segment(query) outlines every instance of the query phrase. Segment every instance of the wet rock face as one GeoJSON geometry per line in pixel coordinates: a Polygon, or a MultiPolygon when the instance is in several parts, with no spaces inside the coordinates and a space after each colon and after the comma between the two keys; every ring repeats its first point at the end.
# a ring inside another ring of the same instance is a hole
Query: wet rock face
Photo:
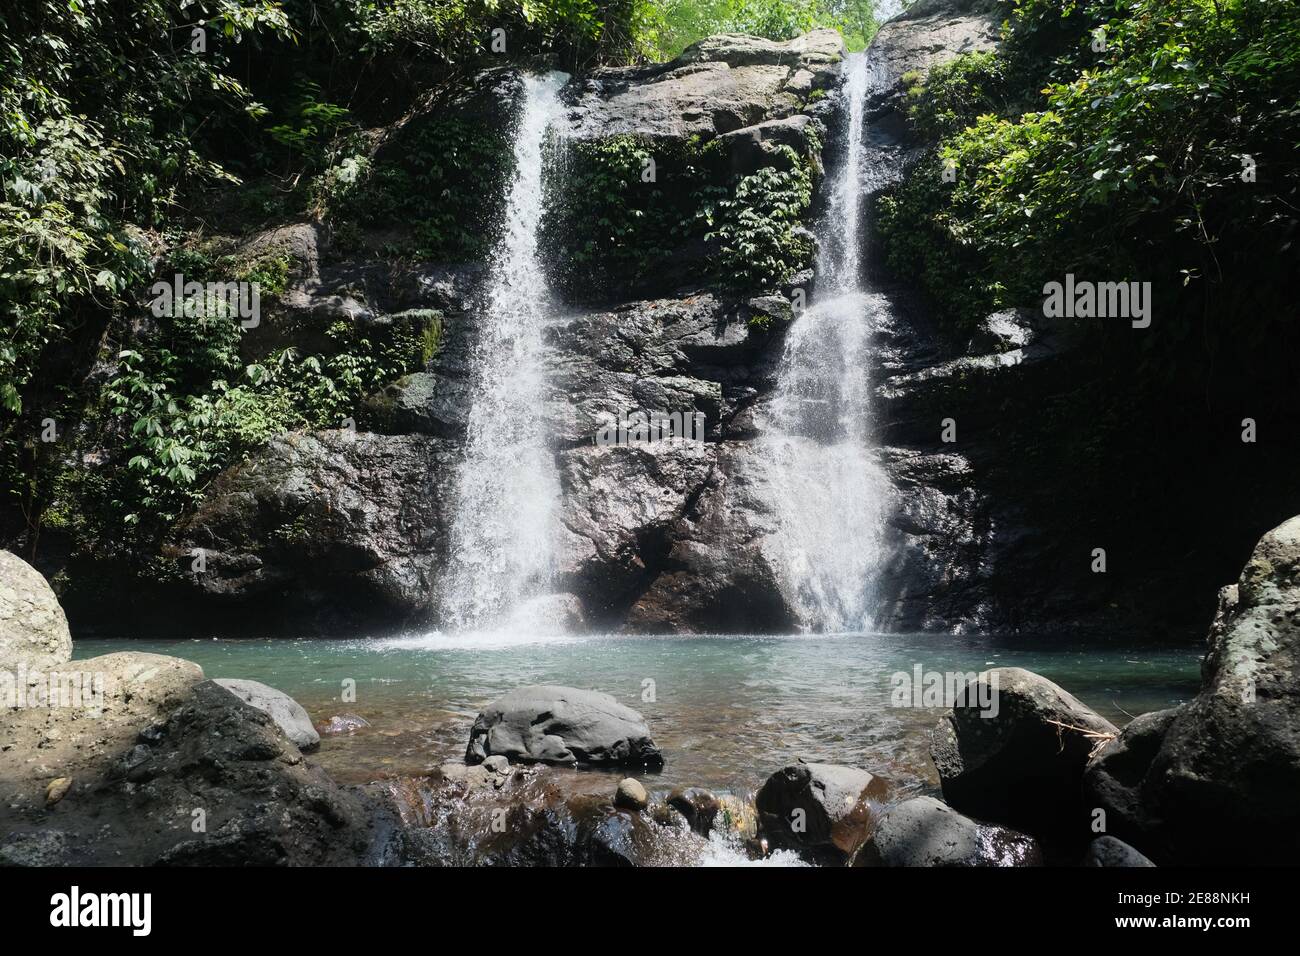
{"type": "Polygon", "coordinates": [[[1204,664],[1202,690],[1188,704],[1137,719],[1089,765],[1086,782],[1090,799],[1107,812],[1108,830],[1160,863],[1195,864],[1292,864],[1300,850],[1300,804],[1294,799],[1300,784],[1300,520],[1297,516],[1270,531],[1258,542],[1236,585],[1224,588],[1204,664]]]}
{"type": "Polygon", "coordinates": [[[625,133],[660,139],[686,140],[693,136],[709,139],[772,119],[780,119],[799,112],[813,89],[827,89],[836,83],[843,44],[838,32],[820,29],[783,43],[739,35],[707,37],[688,48],[673,63],[634,68],[595,70],[575,92],[569,118],[570,134],[580,139],[600,139],[625,133]]]}
{"type": "Polygon", "coordinates": [[[931,797],[917,797],[892,806],[881,815],[870,838],[854,858],[854,866],[915,867],[953,867],[1042,866],[1042,853],[1036,842],[1029,836],[1004,827],[978,823],[931,797]]]}
{"type": "Polygon", "coordinates": [[[513,762],[571,765],[660,767],[664,760],[640,714],[616,701],[612,696],[596,691],[554,686],[519,687],[486,707],[472,726],[466,757],[467,763],[478,764],[498,754],[513,762]]]}
{"type": "Polygon", "coordinates": [[[444,521],[440,483],[454,466],[454,449],[446,441],[423,435],[390,436],[343,430],[334,432],[294,433],[277,438],[251,460],[222,474],[200,508],[180,531],[174,549],[189,600],[213,612],[205,627],[255,615],[262,629],[398,624],[415,621],[428,606],[444,521]],[[203,571],[192,571],[195,549],[203,550],[203,571]]]}
{"type": "Polygon", "coordinates": [[[44,670],[62,664],[71,658],[72,646],[67,619],[53,591],[41,573],[17,556],[7,551],[0,551],[0,670],[15,672],[21,664],[29,669],[44,670]]]}
{"type": "Polygon", "coordinates": [[[1054,683],[1021,668],[999,668],[982,673],[931,735],[931,752],[947,803],[959,811],[1024,830],[1044,840],[1068,844],[1082,838],[1087,825],[1081,793],[1084,769],[1093,750],[1119,730],[1054,683]]]}
{"type": "Polygon", "coordinates": [[[913,71],[926,72],[932,67],[964,53],[990,50],[997,44],[1002,16],[998,0],[919,0],[902,13],[882,25],[871,45],[871,54],[877,66],[880,81],[868,108],[877,111],[901,111],[905,91],[899,81],[904,74],[913,71]]]}
{"type": "Polygon", "coordinates": [[[142,728],[138,743],[115,756],[104,774],[82,789],[75,789],[38,818],[24,819],[6,833],[4,855],[30,856],[32,847],[41,847],[60,864],[119,865],[348,865],[368,860],[385,815],[354,792],[342,789],[302,757],[269,716],[249,706],[212,681],[194,685],[179,708],[164,723],[142,728]]]}
{"type": "Polygon", "coordinates": [[[474,775],[482,766],[464,768],[444,767],[441,773],[423,782],[399,781],[388,785],[389,800],[400,810],[404,826],[398,835],[395,861],[412,866],[679,866],[696,862],[709,844],[686,826],[675,812],[662,818],[631,806],[616,806],[609,795],[566,792],[553,775],[560,772],[540,767],[513,767],[505,774],[474,775]]]}
{"type": "Polygon", "coordinates": [[[880,805],[890,789],[885,780],[859,768],[822,764],[799,764],[786,767],[771,776],[755,797],[759,833],[768,840],[770,847],[796,850],[816,861],[830,865],[843,865],[870,834],[880,805]]]}

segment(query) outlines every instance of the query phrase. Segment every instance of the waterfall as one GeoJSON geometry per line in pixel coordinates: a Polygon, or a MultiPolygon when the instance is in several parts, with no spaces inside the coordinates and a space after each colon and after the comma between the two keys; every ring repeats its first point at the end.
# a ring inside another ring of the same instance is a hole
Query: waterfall
{"type": "Polygon", "coordinates": [[[773,396],[761,413],[758,458],[763,473],[758,484],[776,524],[763,546],[788,602],[806,629],[830,631],[860,630],[871,627],[873,584],[882,556],[882,533],[890,485],[873,452],[868,364],[874,299],[863,278],[862,217],[867,181],[864,116],[870,73],[866,54],[846,57],[841,90],[846,118],[826,210],[817,226],[816,296],[788,329],[773,396]]]}
{"type": "Polygon", "coordinates": [[[524,79],[525,93],[515,135],[513,176],[505,205],[505,226],[492,256],[482,312],[471,357],[472,397],[465,450],[452,493],[448,562],[441,592],[441,618],[446,629],[474,630],[490,626],[548,588],[553,570],[559,485],[555,462],[539,422],[544,388],[542,327],[554,308],[538,257],[537,232],[543,206],[542,180],[548,129],[561,112],[558,94],[569,76],[557,72],[524,79]]]}

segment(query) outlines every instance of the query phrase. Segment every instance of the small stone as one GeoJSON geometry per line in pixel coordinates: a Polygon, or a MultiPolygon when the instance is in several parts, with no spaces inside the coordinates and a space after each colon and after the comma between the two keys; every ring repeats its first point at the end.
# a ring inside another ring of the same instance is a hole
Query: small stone
{"type": "Polygon", "coordinates": [[[618,785],[614,799],[615,806],[635,811],[643,810],[648,806],[649,800],[647,792],[641,783],[633,778],[625,778],[618,785]]]}
{"type": "Polygon", "coordinates": [[[504,755],[494,755],[486,758],[482,764],[486,769],[494,773],[503,775],[509,773],[509,761],[504,755]]]}
{"type": "Polygon", "coordinates": [[[46,805],[51,806],[57,803],[64,798],[71,788],[73,781],[71,777],[60,777],[53,780],[47,785],[46,792],[46,805]]]}

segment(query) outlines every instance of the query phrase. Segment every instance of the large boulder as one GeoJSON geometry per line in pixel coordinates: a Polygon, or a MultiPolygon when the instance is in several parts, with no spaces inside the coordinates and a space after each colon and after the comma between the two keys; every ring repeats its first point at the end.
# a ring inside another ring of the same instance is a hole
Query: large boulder
{"type": "Polygon", "coordinates": [[[257,681],[241,679],[215,679],[215,683],[229,691],[245,703],[269,715],[288,739],[304,752],[314,749],[320,745],[320,737],[305,709],[287,694],[257,681]]]}
{"type": "Polygon", "coordinates": [[[806,106],[812,89],[828,90],[836,81],[844,42],[835,30],[817,30],[783,43],[742,35],[709,36],[687,48],[676,61],[666,64],[592,71],[578,86],[570,115],[570,134],[581,139],[597,139],[624,134],[683,141],[692,137],[711,138],[768,120],[791,116],[806,106]]]}
{"type": "Polygon", "coordinates": [[[892,806],[881,815],[869,840],[855,856],[854,866],[914,867],[983,867],[1034,866],[1042,864],[1042,853],[1036,842],[1029,836],[1004,827],[980,823],[961,814],[932,797],[917,797],[892,806]]]}
{"type": "Polygon", "coordinates": [[[937,768],[945,800],[958,811],[1021,829],[1046,840],[1069,842],[1083,834],[1082,778],[1092,751],[1119,733],[1116,727],[1049,680],[1022,668],[998,668],[980,673],[976,681],[965,688],[949,715],[943,718],[931,735],[931,755],[937,768]]]}
{"type": "Polygon", "coordinates": [[[1162,864],[1293,864],[1300,853],[1300,683],[1300,517],[1294,517],[1271,531],[1258,542],[1236,585],[1224,588],[1202,671],[1203,687],[1194,699],[1180,707],[1136,720],[1091,763],[1087,775],[1088,795],[1106,814],[1108,830],[1162,864]]]}
{"type": "Polygon", "coordinates": [[[344,429],[279,435],[246,462],[230,468],[213,482],[196,512],[179,531],[171,547],[181,572],[177,597],[204,607],[203,627],[213,630],[242,630],[242,622],[254,616],[261,630],[331,631],[344,627],[415,624],[426,619],[437,574],[439,549],[446,520],[441,490],[457,459],[455,444],[427,435],[383,435],[344,429]]]}
{"type": "MultiPolygon", "coordinates": [[[[200,666],[181,658],[138,652],[120,652],[71,662],[58,667],[60,698],[54,707],[36,698],[35,705],[2,710],[6,738],[0,742],[0,805],[20,813],[44,806],[47,783],[58,778],[72,778],[76,795],[88,781],[104,774],[104,766],[132,747],[140,731],[161,722],[186,699],[191,689],[204,678],[200,666]]],[[[50,687],[49,674],[28,673],[27,687],[14,688],[30,703],[32,689],[50,687]]]]}
{"type": "Polygon", "coordinates": [[[759,832],[768,842],[769,847],[795,850],[818,861],[832,865],[843,865],[870,834],[879,803],[890,791],[884,779],[860,768],[816,763],[798,763],[781,769],[769,777],[755,797],[759,832]]]}
{"type": "Polygon", "coordinates": [[[19,557],[7,551],[0,551],[0,670],[15,671],[21,664],[32,670],[48,670],[71,659],[72,645],[67,619],[53,591],[42,575],[19,557]]]}
{"type": "Polygon", "coordinates": [[[307,763],[267,714],[249,706],[213,681],[192,685],[180,705],[163,721],[143,728],[134,746],[124,746],[99,773],[82,775],[82,783],[54,805],[9,821],[0,831],[0,858],[23,863],[37,858],[64,865],[342,865],[378,861],[379,835],[386,836],[385,812],[358,793],[335,785],[319,768],[307,763]]]}
{"type": "Polygon", "coordinates": [[[516,688],[487,706],[478,716],[472,728],[466,755],[467,763],[476,764],[493,755],[503,755],[512,762],[576,765],[660,767],[664,760],[640,714],[599,691],[544,685],[516,688]]]}

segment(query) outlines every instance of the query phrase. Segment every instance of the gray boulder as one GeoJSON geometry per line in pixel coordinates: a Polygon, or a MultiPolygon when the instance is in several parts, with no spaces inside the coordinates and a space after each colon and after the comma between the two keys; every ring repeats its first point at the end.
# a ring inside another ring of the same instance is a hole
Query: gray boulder
{"type": "Polygon", "coordinates": [[[43,575],[16,555],[0,550],[0,670],[15,671],[21,663],[31,670],[45,671],[71,660],[72,642],[66,617],[58,600],[43,575]]]}
{"type": "Polygon", "coordinates": [[[417,624],[426,618],[439,564],[438,550],[446,520],[440,489],[456,464],[456,445],[427,435],[383,435],[342,430],[279,435],[248,460],[225,471],[211,485],[197,511],[178,532],[171,548],[183,574],[174,587],[174,599],[204,608],[204,627],[215,630],[241,630],[240,622],[256,616],[260,628],[329,631],[350,627],[417,624]],[[198,548],[204,553],[204,570],[194,572],[192,555],[198,548]]]}
{"type": "Polygon", "coordinates": [[[276,689],[256,681],[240,679],[214,679],[215,683],[229,691],[245,703],[269,715],[289,740],[305,753],[320,745],[320,737],[304,708],[288,695],[276,689]]]}
{"type": "Polygon", "coordinates": [[[678,59],[668,64],[592,71],[579,85],[570,116],[570,134],[581,139],[598,139],[621,134],[634,134],[660,139],[685,140],[695,135],[706,139],[775,118],[784,118],[800,111],[812,89],[829,89],[836,81],[844,44],[836,30],[817,30],[783,43],[742,35],[723,35],[704,38],[686,49],[678,59]]]}
{"type": "Polygon", "coordinates": [[[113,754],[111,760],[79,775],[77,788],[52,807],[41,807],[5,820],[8,828],[0,833],[0,860],[66,865],[133,866],[164,865],[261,866],[352,865],[376,862],[393,824],[385,809],[358,792],[339,787],[288,742],[269,716],[247,705],[210,680],[191,686],[165,720],[140,733],[139,742],[113,754]],[[49,839],[50,830],[68,834],[68,840],[49,839]],[[200,810],[204,828],[194,828],[200,810]]]}
{"type": "Polygon", "coordinates": [[[961,814],[932,797],[917,797],[892,806],[881,815],[869,840],[855,857],[854,864],[858,866],[913,867],[975,867],[1042,866],[1042,853],[1036,842],[1029,836],[1004,827],[980,823],[961,814]]]}
{"type": "Polygon", "coordinates": [[[1300,853],[1300,671],[1300,517],[1294,517],[1268,533],[1258,542],[1236,585],[1221,590],[1219,612],[1210,631],[1210,647],[1202,668],[1203,686],[1195,698],[1183,706],[1136,720],[1089,765],[1086,780],[1090,799],[1107,813],[1108,830],[1162,864],[1290,864],[1300,853]]]}
{"type": "Polygon", "coordinates": [[[769,847],[797,850],[819,862],[842,866],[869,835],[881,800],[889,793],[889,786],[884,779],[859,768],[827,764],[799,763],[781,769],[769,777],[755,797],[759,834],[767,840],[769,847]]]}
{"type": "Polygon", "coordinates": [[[1134,848],[1113,836],[1103,835],[1094,840],[1089,846],[1083,861],[1084,867],[1155,867],[1154,863],[1134,848]]]}
{"type": "Polygon", "coordinates": [[[638,766],[658,768],[664,761],[642,716],[603,692],[545,685],[516,688],[487,706],[472,726],[465,762],[478,765],[491,755],[500,754],[515,762],[569,765],[638,766]]]}
{"type": "Polygon", "coordinates": [[[1101,743],[1119,733],[1116,727],[1052,682],[1022,668],[999,668],[981,673],[931,735],[931,755],[937,769],[946,802],[962,812],[1027,831],[1041,839],[1072,840],[1083,834],[1082,778],[1090,755],[1101,743]],[[980,703],[993,702],[986,711],[980,703]]]}

